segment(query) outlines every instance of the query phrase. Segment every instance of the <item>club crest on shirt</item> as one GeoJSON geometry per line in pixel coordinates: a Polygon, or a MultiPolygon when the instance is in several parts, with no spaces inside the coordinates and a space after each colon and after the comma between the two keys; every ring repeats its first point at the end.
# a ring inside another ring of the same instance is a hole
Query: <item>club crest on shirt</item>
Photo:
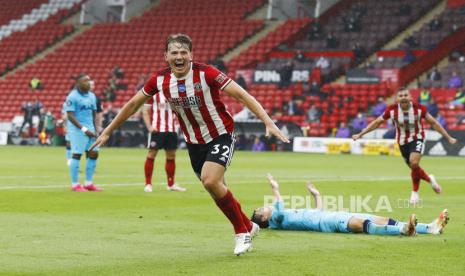
{"type": "Polygon", "coordinates": [[[221,73],[215,78],[215,82],[216,81],[220,84],[221,84],[226,80],[227,76],[225,74],[221,73]]]}
{"type": "Polygon", "coordinates": [[[186,88],[185,84],[178,84],[178,92],[180,93],[184,93],[186,92],[186,88]]]}
{"type": "Polygon", "coordinates": [[[197,91],[202,91],[202,88],[201,83],[194,83],[194,89],[197,93],[197,91]]]}

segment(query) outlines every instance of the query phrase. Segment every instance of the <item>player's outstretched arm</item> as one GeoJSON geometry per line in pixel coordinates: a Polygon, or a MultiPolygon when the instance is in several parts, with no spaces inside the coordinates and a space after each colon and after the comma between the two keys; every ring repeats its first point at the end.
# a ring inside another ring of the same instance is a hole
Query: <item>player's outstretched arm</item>
{"type": "Polygon", "coordinates": [[[238,100],[248,108],[252,112],[265,124],[266,130],[266,136],[273,135],[275,136],[283,142],[288,143],[290,142],[288,138],[282,133],[269,116],[258,101],[234,81],[231,81],[224,89],[224,91],[233,97],[238,100]]]}
{"type": "Polygon", "coordinates": [[[450,136],[446,130],[441,126],[437,120],[428,113],[427,113],[425,117],[425,120],[437,131],[447,139],[450,144],[455,144],[457,141],[458,140],[450,136]]]}
{"type": "Polygon", "coordinates": [[[316,203],[316,209],[323,209],[322,199],[320,193],[311,181],[308,181],[306,186],[309,191],[312,195],[313,196],[316,203]]]}
{"type": "Polygon", "coordinates": [[[279,184],[273,177],[269,172],[267,175],[267,178],[269,182],[275,197],[275,200],[278,201],[282,201],[282,198],[279,191],[279,184]]]}
{"type": "Polygon", "coordinates": [[[141,89],[137,94],[132,97],[123,107],[117,115],[113,120],[102,132],[95,142],[91,147],[89,151],[98,146],[102,146],[106,143],[113,131],[117,128],[139,109],[142,104],[146,101],[148,97],[143,94],[141,89]]]}
{"type": "Polygon", "coordinates": [[[369,124],[368,126],[359,133],[358,134],[354,134],[352,137],[353,140],[357,140],[363,137],[363,135],[364,135],[378,128],[384,121],[384,119],[380,116],[369,124]]]}

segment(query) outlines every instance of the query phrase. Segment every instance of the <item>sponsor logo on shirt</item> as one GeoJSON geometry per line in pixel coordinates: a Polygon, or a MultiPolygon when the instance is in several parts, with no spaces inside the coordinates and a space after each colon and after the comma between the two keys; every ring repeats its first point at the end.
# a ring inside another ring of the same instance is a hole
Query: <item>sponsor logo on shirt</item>
{"type": "Polygon", "coordinates": [[[90,104],[88,105],[82,105],[80,108],[81,111],[86,110],[92,110],[92,105],[90,104]]]}
{"type": "Polygon", "coordinates": [[[215,79],[215,81],[216,81],[220,84],[222,84],[227,78],[227,77],[224,73],[220,73],[215,79]]]}
{"type": "Polygon", "coordinates": [[[184,108],[201,107],[202,105],[201,101],[199,96],[188,96],[190,97],[186,97],[172,98],[168,99],[169,102],[172,108],[184,108]]]}
{"type": "Polygon", "coordinates": [[[180,93],[184,93],[186,92],[186,88],[185,84],[178,84],[178,92],[180,93]]]}

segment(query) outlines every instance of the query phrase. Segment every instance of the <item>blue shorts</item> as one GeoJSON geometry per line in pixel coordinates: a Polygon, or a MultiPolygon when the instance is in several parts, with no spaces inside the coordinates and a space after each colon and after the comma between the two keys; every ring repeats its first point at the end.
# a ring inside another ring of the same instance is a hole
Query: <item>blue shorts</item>
{"type": "Polygon", "coordinates": [[[68,142],[70,141],[70,138],[68,133],[66,133],[65,136],[65,141],[68,142]]]}
{"type": "MultiPolygon", "coordinates": [[[[87,135],[80,131],[79,132],[75,132],[69,133],[69,136],[71,144],[71,153],[74,154],[82,154],[88,150],[94,142],[95,142],[96,138],[87,136],[87,135]]],[[[99,151],[99,147],[97,147],[92,150],[98,152],[99,151]]]]}
{"type": "Polygon", "coordinates": [[[373,220],[373,216],[369,214],[358,213],[338,212],[329,212],[323,211],[320,221],[320,226],[321,232],[329,232],[333,233],[337,232],[344,233],[349,233],[351,232],[348,227],[348,223],[350,219],[354,217],[358,218],[367,219],[371,221],[373,220]]]}

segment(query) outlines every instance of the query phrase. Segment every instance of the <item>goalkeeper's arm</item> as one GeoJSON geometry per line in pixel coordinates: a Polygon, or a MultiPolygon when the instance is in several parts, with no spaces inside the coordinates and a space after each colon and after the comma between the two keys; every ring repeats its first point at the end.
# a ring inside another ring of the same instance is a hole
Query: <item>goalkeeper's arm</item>
{"type": "Polygon", "coordinates": [[[279,191],[279,184],[273,177],[269,172],[267,175],[267,177],[268,179],[274,195],[277,202],[281,202],[283,201],[279,191]]]}

